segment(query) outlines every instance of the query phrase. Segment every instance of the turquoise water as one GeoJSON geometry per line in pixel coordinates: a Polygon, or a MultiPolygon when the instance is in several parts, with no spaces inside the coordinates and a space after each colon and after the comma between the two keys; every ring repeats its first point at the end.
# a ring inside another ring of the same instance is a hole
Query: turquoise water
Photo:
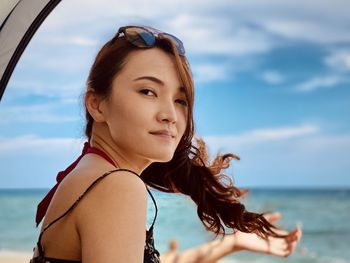
{"type": "MultiPolygon", "coordinates": [[[[256,211],[278,211],[282,213],[284,218],[278,223],[290,229],[297,224],[302,225],[303,231],[302,241],[294,255],[286,259],[252,253],[242,252],[224,258],[229,262],[310,262],[339,263],[350,262],[350,251],[349,247],[350,241],[350,190],[317,190],[287,189],[281,190],[253,189],[244,201],[248,209],[256,211]]],[[[6,190],[2,189],[0,193],[0,250],[11,251],[31,251],[37,239],[39,229],[36,229],[34,221],[36,206],[46,193],[48,189],[6,190]]],[[[159,208],[157,221],[155,227],[155,238],[156,246],[162,254],[167,250],[168,241],[174,238],[178,240],[181,250],[202,244],[213,237],[210,233],[205,232],[203,227],[197,218],[195,206],[189,198],[179,195],[153,192],[159,208]]],[[[148,212],[148,227],[151,223],[154,215],[153,205],[149,197],[148,212]]]]}

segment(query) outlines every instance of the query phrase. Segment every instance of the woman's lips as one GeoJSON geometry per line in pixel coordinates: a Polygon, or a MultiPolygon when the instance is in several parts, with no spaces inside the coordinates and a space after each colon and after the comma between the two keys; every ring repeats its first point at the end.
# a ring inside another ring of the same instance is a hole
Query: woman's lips
{"type": "Polygon", "coordinates": [[[169,131],[165,130],[160,130],[162,131],[150,132],[150,134],[155,135],[161,138],[169,139],[173,139],[176,137],[172,135],[169,131]]]}

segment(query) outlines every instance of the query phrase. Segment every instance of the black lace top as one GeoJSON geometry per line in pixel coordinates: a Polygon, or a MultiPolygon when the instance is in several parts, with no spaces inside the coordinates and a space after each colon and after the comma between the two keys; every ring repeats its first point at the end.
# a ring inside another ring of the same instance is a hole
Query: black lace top
{"type": "MultiPolygon", "coordinates": [[[[100,181],[107,176],[114,172],[121,171],[128,171],[139,176],[134,172],[130,170],[126,169],[117,169],[108,172],[104,174],[95,180],[76,201],[65,213],[56,219],[46,226],[40,234],[37,244],[39,255],[30,260],[30,263],[81,263],[81,261],[70,260],[66,259],[62,259],[46,257],[43,249],[41,245],[41,240],[42,236],[47,229],[51,226],[70,212],[79,202],[87,192],[91,189],[100,181]]],[[[146,185],[147,190],[152,199],[155,206],[155,216],[151,226],[146,232],[146,237],[144,249],[144,258],[143,263],[161,263],[159,258],[160,254],[154,246],[153,229],[154,225],[157,215],[158,209],[154,198],[150,191],[146,185]]]]}

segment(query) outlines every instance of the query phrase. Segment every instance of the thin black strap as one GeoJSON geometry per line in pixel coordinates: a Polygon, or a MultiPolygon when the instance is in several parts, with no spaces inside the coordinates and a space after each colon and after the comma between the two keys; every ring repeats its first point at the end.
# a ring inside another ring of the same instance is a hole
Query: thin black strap
{"type": "Polygon", "coordinates": [[[146,184],[146,188],[151,197],[153,202],[155,206],[155,216],[153,220],[152,224],[148,231],[152,231],[153,229],[153,227],[157,217],[158,209],[154,198],[152,194],[151,193],[151,192],[148,188],[146,184]]]}
{"type": "MultiPolygon", "coordinates": [[[[44,232],[55,223],[58,221],[70,212],[78,203],[87,192],[101,180],[110,174],[114,172],[121,171],[128,171],[136,175],[142,180],[142,178],[138,174],[133,171],[128,169],[120,168],[121,169],[117,169],[109,171],[105,173],[98,178],[85,190],[71,206],[67,211],[47,225],[40,234],[39,237],[37,244],[38,245],[39,255],[43,255],[43,250],[41,244],[41,239],[44,232]]],[[[155,218],[157,215],[157,207],[154,199],[146,184],[145,185],[147,190],[151,196],[152,199],[156,207],[156,213],[155,218]]],[[[150,229],[153,228],[154,223],[155,219],[154,220],[150,229]]]]}

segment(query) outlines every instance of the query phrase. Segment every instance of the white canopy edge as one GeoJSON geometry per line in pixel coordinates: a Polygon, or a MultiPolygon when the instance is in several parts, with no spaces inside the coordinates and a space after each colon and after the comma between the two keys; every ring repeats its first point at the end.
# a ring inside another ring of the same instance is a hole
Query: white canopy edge
{"type": "Polygon", "coordinates": [[[6,18],[11,12],[16,5],[20,0],[6,0],[8,1],[3,0],[1,1],[0,2],[0,25],[3,24],[3,23],[6,18]]]}
{"type": "Polygon", "coordinates": [[[0,3],[1,15],[0,19],[2,20],[0,35],[0,99],[7,83],[20,56],[24,50],[34,33],[43,21],[52,10],[60,1],[50,0],[23,0],[15,1],[11,0],[9,1],[1,0],[0,3]]]}

